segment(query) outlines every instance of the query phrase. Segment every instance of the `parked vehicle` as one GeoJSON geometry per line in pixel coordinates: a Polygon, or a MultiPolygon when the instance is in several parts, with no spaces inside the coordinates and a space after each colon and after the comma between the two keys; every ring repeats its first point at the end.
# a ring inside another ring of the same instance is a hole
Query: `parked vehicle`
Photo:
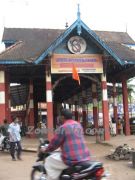
{"type": "Polygon", "coordinates": [[[5,150],[9,151],[10,149],[10,144],[9,137],[5,136],[2,135],[4,134],[0,134],[0,148],[3,152],[5,150]]]}
{"type": "Polygon", "coordinates": [[[5,137],[4,137],[2,133],[0,133],[0,149],[2,149],[2,144],[5,137]]]}
{"type": "MultiPolygon", "coordinates": [[[[67,169],[63,170],[62,174],[61,174],[59,179],[62,180],[79,180],[83,179],[83,180],[87,179],[92,180],[101,180],[106,179],[104,178],[108,176],[107,175],[104,170],[103,164],[100,162],[84,162],[76,165],[72,166],[67,169]]],[[[38,156],[38,160],[37,158],[36,163],[33,167],[31,174],[31,180],[46,180],[46,171],[44,167],[45,159],[52,153],[42,153],[40,152],[40,148],[44,147],[48,147],[47,146],[49,142],[45,140],[44,142],[42,141],[40,141],[39,151],[38,156]]]]}
{"type": "Polygon", "coordinates": [[[130,124],[130,128],[131,134],[135,134],[135,117],[133,117],[129,119],[130,124]]]}

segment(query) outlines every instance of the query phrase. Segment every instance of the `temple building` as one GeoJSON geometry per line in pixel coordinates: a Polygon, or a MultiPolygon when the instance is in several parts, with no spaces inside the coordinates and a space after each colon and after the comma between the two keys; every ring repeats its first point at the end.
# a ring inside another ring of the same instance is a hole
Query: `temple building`
{"type": "MultiPolygon", "coordinates": [[[[23,123],[28,126],[33,126],[36,128],[39,121],[39,105],[45,106],[46,111],[45,111],[47,127],[50,129],[56,128],[56,118],[60,113],[60,108],[67,106],[74,112],[75,118],[78,122],[79,118],[78,110],[80,106],[82,110],[82,124],[84,129],[86,129],[87,123],[87,104],[93,103],[93,113],[94,125],[97,130],[99,126],[98,119],[99,110],[98,105],[98,101],[102,101],[103,126],[105,130],[104,133],[104,140],[110,140],[109,123],[109,114],[108,97],[113,96],[113,112],[116,122],[118,118],[117,101],[117,89],[116,84],[121,82],[122,86],[123,104],[125,127],[125,134],[130,135],[129,117],[128,108],[128,101],[127,80],[135,76],[135,50],[131,49],[135,47],[135,41],[125,32],[92,31],[81,19],[79,10],[77,19],[71,26],[64,29],[41,29],[19,28],[5,28],[4,31],[2,40],[4,43],[6,48],[0,55],[0,124],[6,118],[11,121],[14,111],[11,112],[11,108],[23,106],[22,111],[18,112],[18,116],[22,118],[23,123]],[[80,79],[80,84],[72,78],[72,72],[73,66],[77,69],[80,79]],[[109,87],[107,83],[112,83],[113,87],[109,87]]],[[[48,132],[48,137],[50,140],[53,134],[54,133],[48,132]]]]}

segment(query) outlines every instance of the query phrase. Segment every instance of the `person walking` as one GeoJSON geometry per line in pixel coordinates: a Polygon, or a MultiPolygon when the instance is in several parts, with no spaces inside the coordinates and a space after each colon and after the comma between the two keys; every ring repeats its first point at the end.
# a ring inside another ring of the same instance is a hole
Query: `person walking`
{"type": "Polygon", "coordinates": [[[121,135],[123,134],[123,128],[122,124],[121,119],[122,118],[118,117],[118,134],[121,135]]]}
{"type": "Polygon", "coordinates": [[[21,154],[22,150],[21,143],[21,137],[20,133],[21,131],[20,126],[18,122],[19,122],[18,118],[16,117],[17,118],[13,118],[13,122],[9,125],[8,132],[9,132],[10,148],[10,153],[13,161],[17,160],[16,159],[15,154],[16,149],[17,151],[17,159],[20,160],[21,160],[21,154]]]}

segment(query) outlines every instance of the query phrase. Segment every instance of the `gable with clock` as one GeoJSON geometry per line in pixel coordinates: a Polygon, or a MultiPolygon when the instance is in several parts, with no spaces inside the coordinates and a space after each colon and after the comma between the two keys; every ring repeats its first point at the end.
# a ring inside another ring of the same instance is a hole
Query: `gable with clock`
{"type": "Polygon", "coordinates": [[[74,36],[72,37],[68,40],[68,41],[67,45],[70,52],[74,54],[81,54],[85,52],[86,48],[87,45],[85,40],[83,40],[85,39],[79,36],[74,36]]]}

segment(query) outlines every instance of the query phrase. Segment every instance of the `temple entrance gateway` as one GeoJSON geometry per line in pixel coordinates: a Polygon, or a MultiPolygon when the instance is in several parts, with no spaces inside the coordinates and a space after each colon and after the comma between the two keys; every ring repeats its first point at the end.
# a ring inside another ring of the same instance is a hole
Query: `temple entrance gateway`
{"type": "MultiPolygon", "coordinates": [[[[128,44],[135,44],[135,42],[131,39],[127,33],[121,33],[93,31],[80,19],[79,13],[77,19],[69,28],[63,30],[49,29],[31,29],[9,28],[5,28],[3,36],[3,41],[7,49],[2,53],[0,55],[0,104],[1,108],[0,117],[0,124],[6,117],[10,122],[12,117],[16,115],[20,117],[20,118],[26,126],[32,126],[37,127],[42,118],[45,118],[47,128],[52,129],[57,126],[57,117],[59,116],[61,107],[68,107],[74,112],[74,118],[82,123],[84,130],[87,128],[87,124],[89,108],[88,104],[92,103],[91,113],[94,123],[94,128],[98,130],[100,118],[99,114],[102,114],[102,123],[104,131],[104,140],[110,140],[110,131],[109,122],[110,118],[109,113],[109,104],[108,97],[113,97],[113,116],[117,123],[118,115],[117,99],[118,91],[117,83],[122,83],[121,92],[123,96],[123,104],[125,128],[125,134],[130,135],[128,108],[128,95],[127,80],[135,76],[135,68],[134,64],[135,60],[135,52],[128,48],[128,44]],[[80,83],[72,78],[72,73],[73,67],[79,72],[80,83]],[[43,109],[38,105],[42,103],[45,104],[45,108],[43,109]],[[18,84],[11,87],[11,85],[16,83],[18,84]],[[113,84],[113,86],[107,84],[109,83],[113,84]],[[11,108],[15,110],[11,112],[11,108]],[[20,104],[22,108],[20,111],[20,104]]],[[[48,131],[48,139],[52,138],[53,133],[48,131]]],[[[30,137],[34,137],[34,131],[30,136],[30,137]]],[[[96,133],[97,138],[98,134],[96,133]]]]}

